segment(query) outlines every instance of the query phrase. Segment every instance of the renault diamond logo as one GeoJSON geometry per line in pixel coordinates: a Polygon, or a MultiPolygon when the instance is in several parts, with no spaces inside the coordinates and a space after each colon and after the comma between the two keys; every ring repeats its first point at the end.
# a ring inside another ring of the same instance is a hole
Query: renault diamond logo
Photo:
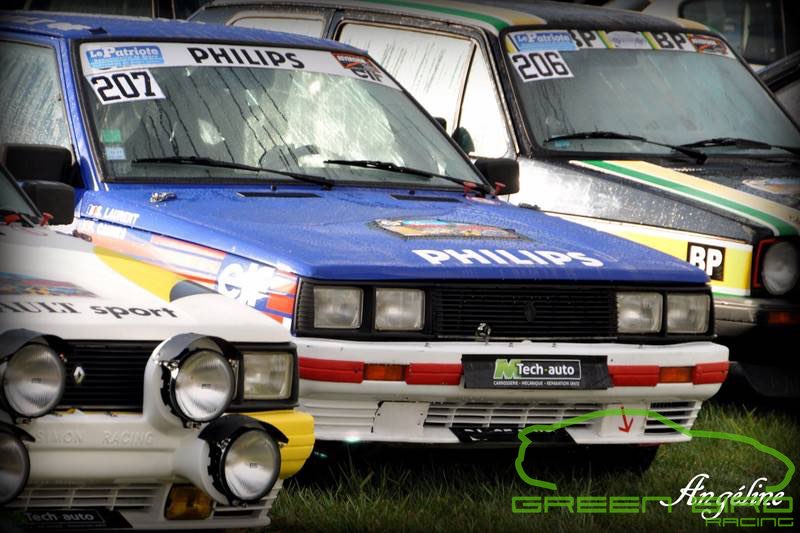
{"type": "Polygon", "coordinates": [[[524,307],[524,315],[528,322],[535,322],[537,310],[533,302],[532,301],[526,303],[524,307]]]}
{"type": "Polygon", "coordinates": [[[76,385],[80,385],[83,381],[85,378],[86,374],[82,367],[77,365],[73,373],[73,375],[74,381],[76,385]]]}

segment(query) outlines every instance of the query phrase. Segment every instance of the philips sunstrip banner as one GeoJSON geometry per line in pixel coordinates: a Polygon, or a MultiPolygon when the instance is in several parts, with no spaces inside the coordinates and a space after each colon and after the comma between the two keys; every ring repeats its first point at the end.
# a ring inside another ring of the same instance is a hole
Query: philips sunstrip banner
{"type": "MultiPolygon", "coordinates": [[[[238,67],[306,71],[354,78],[400,89],[371,59],[361,55],[338,51],[311,50],[279,47],[223,44],[182,43],[110,42],[81,44],[80,53],[83,72],[97,92],[104,85],[104,81],[94,82],[97,76],[109,76],[115,73],[137,71],[143,73],[131,80],[134,86],[138,83],[143,87],[142,93],[149,93],[155,98],[158,92],[149,70],[164,67],[238,67]],[[151,90],[145,90],[148,84],[151,90]]],[[[133,90],[126,80],[124,84],[132,94],[133,90]]]]}

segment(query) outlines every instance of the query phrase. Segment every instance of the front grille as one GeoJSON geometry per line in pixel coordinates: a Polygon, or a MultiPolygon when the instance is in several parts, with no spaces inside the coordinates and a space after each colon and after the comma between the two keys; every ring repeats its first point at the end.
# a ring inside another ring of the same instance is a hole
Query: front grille
{"type": "MultiPolygon", "coordinates": [[[[701,406],[701,402],[689,401],[682,402],[663,402],[653,403],[649,406],[649,410],[658,412],[666,418],[678,424],[686,429],[691,429],[699,413],[701,406]]],[[[661,421],[653,417],[648,417],[646,421],[645,434],[674,434],[678,433],[675,429],[662,423],[661,421]]]]}
{"type": "Polygon", "coordinates": [[[458,286],[435,287],[430,292],[433,334],[442,338],[475,338],[477,328],[483,323],[491,328],[491,339],[558,338],[613,338],[616,334],[616,298],[614,289],[601,287],[521,286],[508,285],[481,286],[458,286]]]}
{"type": "MultiPolygon", "coordinates": [[[[92,508],[146,513],[161,518],[171,484],[147,483],[133,483],[123,485],[85,484],[75,485],[33,484],[26,487],[18,498],[6,505],[15,510],[55,509],[64,510],[92,508]]],[[[282,481],[278,481],[272,490],[260,501],[238,506],[223,505],[215,502],[212,519],[257,518],[269,512],[282,486],[282,481]]]]}
{"type": "MultiPolygon", "coordinates": [[[[468,402],[442,402],[431,403],[425,421],[425,426],[452,428],[497,428],[506,427],[523,428],[532,425],[549,425],[601,409],[603,405],[594,403],[526,403],[468,402]]],[[[570,426],[572,428],[588,428],[594,421],[590,420],[570,426]]]]}
{"type": "Polygon", "coordinates": [[[11,508],[32,509],[41,509],[46,508],[61,509],[100,508],[115,510],[144,510],[160,504],[159,497],[162,488],[162,484],[143,483],[122,485],[50,485],[44,484],[27,486],[17,499],[8,504],[11,508]]]}
{"type": "Polygon", "coordinates": [[[70,343],[71,349],[67,356],[67,383],[60,407],[97,408],[112,410],[141,410],[143,403],[143,377],[147,362],[158,342],[127,342],[123,341],[103,342],[76,341],[70,343]],[[76,383],[75,374],[78,367],[82,368],[83,378],[80,384],[76,383]]]}

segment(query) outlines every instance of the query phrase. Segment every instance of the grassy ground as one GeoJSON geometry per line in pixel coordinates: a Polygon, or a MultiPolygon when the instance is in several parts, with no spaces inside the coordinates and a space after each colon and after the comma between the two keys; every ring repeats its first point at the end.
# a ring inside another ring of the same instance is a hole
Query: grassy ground
{"type": "MultiPolygon", "coordinates": [[[[558,485],[557,494],[529,486],[519,480],[514,468],[515,450],[500,451],[476,450],[469,451],[381,448],[354,446],[327,460],[317,460],[286,485],[274,508],[271,530],[284,531],[497,531],[522,530],[577,531],[604,529],[635,531],[711,531],[686,505],[679,505],[670,513],[649,505],[646,514],[574,514],[555,510],[545,514],[512,514],[512,496],[670,496],[675,498],[692,477],[703,472],[711,476],[704,484],[713,492],[735,491],[763,476],[772,484],[782,479],[786,470],[782,463],[744,444],[707,439],[695,439],[691,442],[662,446],[651,468],[644,475],[599,469],[587,463],[581,454],[545,449],[529,450],[527,455],[537,454],[526,470],[558,485]]],[[[694,428],[748,435],[786,455],[800,467],[800,421],[794,412],[762,406],[747,407],[731,402],[706,404],[694,428]]],[[[796,500],[800,493],[800,473],[792,481],[785,492],[796,500]]],[[[734,516],[757,516],[753,510],[739,510],[734,516]]]]}

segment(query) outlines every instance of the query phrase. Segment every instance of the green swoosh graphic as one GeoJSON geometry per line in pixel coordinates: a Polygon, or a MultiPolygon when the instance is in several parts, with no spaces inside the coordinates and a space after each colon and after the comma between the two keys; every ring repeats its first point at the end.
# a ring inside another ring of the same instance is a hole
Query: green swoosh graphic
{"type": "Polygon", "coordinates": [[[768,486],[764,489],[768,492],[778,492],[785,488],[791,480],[795,471],[795,467],[793,463],[787,456],[775,449],[765,445],[754,438],[730,433],[687,429],[658,412],[645,409],[626,409],[618,408],[594,411],[550,425],[533,425],[521,430],[518,436],[521,442],[515,462],[515,468],[520,478],[529,485],[553,491],[557,490],[557,484],[533,478],[526,473],[522,464],[528,447],[533,442],[528,435],[532,433],[552,432],[559,429],[591,420],[608,416],[621,416],[622,414],[652,418],[689,437],[707,438],[734,441],[746,444],[783,462],[787,466],[787,471],[782,481],[776,485],[768,486]]]}
{"type": "Polygon", "coordinates": [[[435,12],[445,14],[460,16],[465,18],[469,18],[487,23],[493,26],[499,31],[507,27],[508,23],[502,19],[486,14],[450,7],[426,4],[422,2],[418,2],[398,0],[364,0],[366,2],[398,7],[413,8],[435,12]]]}

